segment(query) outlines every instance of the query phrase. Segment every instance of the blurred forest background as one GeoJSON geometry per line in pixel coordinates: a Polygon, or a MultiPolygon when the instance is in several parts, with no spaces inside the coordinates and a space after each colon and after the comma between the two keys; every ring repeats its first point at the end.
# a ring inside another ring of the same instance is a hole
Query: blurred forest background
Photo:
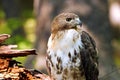
{"type": "Polygon", "coordinates": [[[99,54],[99,68],[100,74],[99,79],[102,80],[120,80],[120,0],[0,0],[0,34],[6,33],[11,35],[13,37],[6,42],[7,43],[17,44],[20,49],[36,48],[38,55],[36,56],[28,56],[26,59],[25,57],[19,58],[15,58],[23,63],[26,68],[34,68],[40,70],[44,72],[46,71],[45,60],[47,44],[48,37],[50,36],[50,25],[51,21],[54,17],[55,16],[62,12],[73,12],[80,16],[80,20],[81,19],[83,23],[83,27],[94,37],[97,43],[98,50],[99,54]]]}

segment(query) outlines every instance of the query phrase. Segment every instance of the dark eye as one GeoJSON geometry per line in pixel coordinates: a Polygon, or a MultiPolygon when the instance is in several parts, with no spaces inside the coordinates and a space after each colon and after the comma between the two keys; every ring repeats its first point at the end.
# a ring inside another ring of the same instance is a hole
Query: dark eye
{"type": "Polygon", "coordinates": [[[73,19],[71,18],[66,18],[66,21],[71,21],[73,19]]]}

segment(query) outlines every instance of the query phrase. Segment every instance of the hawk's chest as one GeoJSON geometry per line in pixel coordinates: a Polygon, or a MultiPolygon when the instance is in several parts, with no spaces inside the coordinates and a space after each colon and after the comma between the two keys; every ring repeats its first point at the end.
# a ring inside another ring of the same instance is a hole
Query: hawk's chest
{"type": "Polygon", "coordinates": [[[64,52],[62,53],[64,54],[68,52],[74,53],[72,52],[75,52],[71,50],[77,49],[75,50],[78,51],[79,51],[79,47],[82,47],[81,36],[81,35],[78,31],[71,29],[72,30],[68,30],[64,32],[60,32],[55,35],[56,36],[52,35],[50,37],[48,43],[48,51],[50,51],[50,50],[55,52],[58,53],[60,51],[64,52]]]}
{"type": "Polygon", "coordinates": [[[54,36],[52,34],[50,38],[49,37],[48,46],[48,56],[49,56],[51,60],[50,59],[50,64],[53,65],[49,67],[52,67],[51,72],[52,76],[53,75],[57,73],[60,74],[58,73],[65,74],[63,73],[67,74],[64,72],[68,72],[69,78],[72,74],[72,71],[69,71],[70,69],[73,70],[74,74],[76,70],[77,71],[76,74],[80,74],[79,68],[80,66],[81,61],[80,60],[80,50],[82,47],[81,36],[80,32],[79,34],[76,30],[69,30],[67,31],[62,33],[56,34],[57,35],[53,37],[55,38],[51,38],[54,36]],[[67,69],[68,71],[65,70],[67,69]]]}

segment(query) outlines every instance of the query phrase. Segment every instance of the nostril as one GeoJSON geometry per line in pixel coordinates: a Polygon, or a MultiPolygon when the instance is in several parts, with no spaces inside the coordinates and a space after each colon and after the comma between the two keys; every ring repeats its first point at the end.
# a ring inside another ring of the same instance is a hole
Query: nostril
{"type": "Polygon", "coordinates": [[[82,22],[80,22],[79,25],[82,26],[82,22]]]}

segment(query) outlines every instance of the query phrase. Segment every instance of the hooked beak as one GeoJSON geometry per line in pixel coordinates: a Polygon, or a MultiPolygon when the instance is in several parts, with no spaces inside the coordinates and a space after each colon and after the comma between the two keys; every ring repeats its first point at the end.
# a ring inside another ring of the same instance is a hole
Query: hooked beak
{"type": "Polygon", "coordinates": [[[78,27],[78,24],[81,28],[82,24],[82,23],[80,19],[79,18],[75,18],[75,23],[78,27]]]}

